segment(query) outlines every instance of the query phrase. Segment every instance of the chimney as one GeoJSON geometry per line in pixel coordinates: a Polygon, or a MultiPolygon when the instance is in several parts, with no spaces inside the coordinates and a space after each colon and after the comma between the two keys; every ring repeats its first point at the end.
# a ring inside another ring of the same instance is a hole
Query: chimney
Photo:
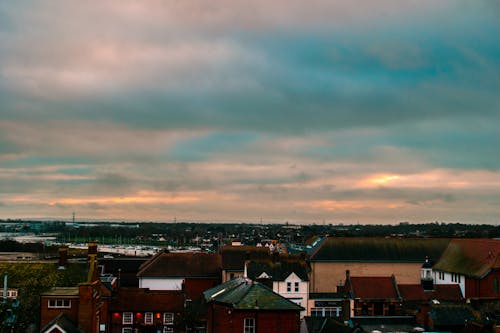
{"type": "Polygon", "coordinates": [[[89,268],[87,281],[90,283],[97,281],[99,278],[97,262],[97,241],[93,241],[88,243],[88,252],[87,261],[89,268]]]}
{"type": "Polygon", "coordinates": [[[61,269],[65,269],[66,266],[68,261],[68,247],[66,246],[62,246],[64,247],[60,247],[58,251],[59,251],[58,269],[63,270],[61,269]]]}
{"type": "Polygon", "coordinates": [[[92,241],[88,243],[88,255],[87,259],[89,259],[91,255],[97,255],[97,241],[92,241]]]}

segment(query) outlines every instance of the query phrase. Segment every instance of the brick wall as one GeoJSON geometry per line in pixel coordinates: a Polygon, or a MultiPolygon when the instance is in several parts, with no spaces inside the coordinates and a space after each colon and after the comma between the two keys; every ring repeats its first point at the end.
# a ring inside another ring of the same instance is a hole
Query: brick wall
{"type": "Polygon", "coordinates": [[[247,311],[235,310],[226,306],[213,303],[209,306],[207,328],[209,333],[225,332],[226,333],[239,333],[244,332],[244,318],[255,318],[256,332],[277,333],[298,333],[300,329],[300,320],[298,311],[247,311]]]}

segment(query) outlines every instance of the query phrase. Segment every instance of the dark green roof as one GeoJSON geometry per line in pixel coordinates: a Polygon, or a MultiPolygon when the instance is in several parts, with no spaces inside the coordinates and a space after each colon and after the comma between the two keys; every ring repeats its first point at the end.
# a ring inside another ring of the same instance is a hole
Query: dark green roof
{"type": "Polygon", "coordinates": [[[204,296],[207,302],[215,302],[225,304],[239,310],[282,310],[301,311],[303,308],[278,294],[274,292],[263,284],[243,278],[236,278],[204,292],[204,296]]]}
{"type": "Polygon", "coordinates": [[[247,274],[249,278],[254,280],[259,277],[262,273],[266,273],[272,281],[284,281],[291,273],[295,273],[300,279],[304,281],[308,281],[308,275],[309,269],[305,261],[300,259],[294,260],[282,260],[274,262],[270,260],[257,260],[248,262],[247,267],[247,274]]]}
{"type": "Polygon", "coordinates": [[[438,305],[432,307],[429,314],[435,326],[463,326],[468,321],[473,321],[478,319],[474,313],[473,309],[469,306],[465,305],[438,305]]]}
{"type": "Polygon", "coordinates": [[[411,238],[377,238],[357,237],[353,238],[341,237],[331,237],[322,243],[321,247],[311,256],[311,261],[355,262],[424,262],[426,256],[433,260],[439,259],[449,243],[449,239],[433,239],[411,238]]]}

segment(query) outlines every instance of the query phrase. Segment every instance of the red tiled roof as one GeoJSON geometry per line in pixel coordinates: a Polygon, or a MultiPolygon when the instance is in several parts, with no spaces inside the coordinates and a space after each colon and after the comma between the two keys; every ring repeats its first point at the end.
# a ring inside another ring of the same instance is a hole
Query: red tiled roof
{"type": "Polygon", "coordinates": [[[398,289],[402,298],[409,301],[416,300],[429,300],[434,299],[446,301],[457,301],[462,300],[462,296],[459,284],[444,284],[434,285],[434,291],[425,291],[420,284],[398,284],[398,289]]]}
{"type": "Polygon", "coordinates": [[[213,253],[197,253],[193,252],[189,253],[175,253],[161,252],[142,265],[137,275],[139,277],[180,277],[203,278],[201,277],[218,278],[221,274],[221,260],[220,255],[213,253]]]}
{"type": "Polygon", "coordinates": [[[434,267],[435,270],[462,274],[476,278],[481,278],[488,274],[491,269],[500,269],[500,240],[488,239],[453,239],[448,246],[439,260],[434,267]]]}
{"type": "Polygon", "coordinates": [[[141,288],[120,288],[110,304],[110,311],[116,311],[120,312],[127,311],[136,311],[140,312],[153,311],[165,312],[176,311],[182,311],[184,306],[184,294],[180,291],[150,291],[149,289],[141,288]]]}
{"type": "Polygon", "coordinates": [[[385,299],[398,298],[397,290],[396,290],[393,278],[391,277],[350,277],[351,290],[355,298],[376,299],[385,299]]]}

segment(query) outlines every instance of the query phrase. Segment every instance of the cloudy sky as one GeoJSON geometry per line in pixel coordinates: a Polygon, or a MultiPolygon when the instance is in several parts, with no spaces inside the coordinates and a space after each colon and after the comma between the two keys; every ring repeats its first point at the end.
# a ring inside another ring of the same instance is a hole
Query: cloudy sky
{"type": "Polygon", "coordinates": [[[201,0],[129,1],[0,1],[0,218],[70,218],[73,210],[80,219],[245,221],[249,222],[354,223],[443,222],[500,223],[500,6],[496,0],[347,0],[252,0],[201,0]]]}

